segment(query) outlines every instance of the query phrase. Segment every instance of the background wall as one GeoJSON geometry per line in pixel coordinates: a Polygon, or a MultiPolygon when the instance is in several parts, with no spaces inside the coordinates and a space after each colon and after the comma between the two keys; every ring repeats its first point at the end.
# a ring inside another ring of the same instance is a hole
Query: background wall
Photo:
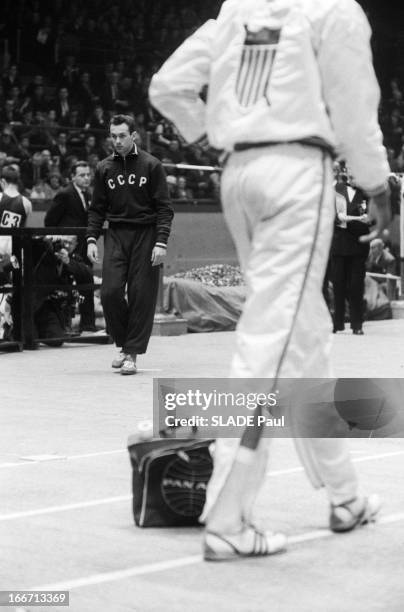
{"type": "MultiPolygon", "coordinates": [[[[181,212],[176,209],[165,267],[165,275],[171,275],[177,272],[188,270],[193,267],[217,263],[223,263],[235,265],[237,261],[237,256],[233,242],[225,224],[224,218],[221,211],[213,212],[181,212]]],[[[44,211],[34,211],[29,224],[32,227],[43,227],[44,211]]],[[[102,240],[99,244],[101,257],[103,252],[102,245],[102,240]]]]}

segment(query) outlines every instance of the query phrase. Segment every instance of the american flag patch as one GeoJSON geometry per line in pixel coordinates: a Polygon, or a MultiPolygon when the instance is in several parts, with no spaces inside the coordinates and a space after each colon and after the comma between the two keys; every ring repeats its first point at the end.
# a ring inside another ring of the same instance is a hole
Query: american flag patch
{"type": "Polygon", "coordinates": [[[269,101],[267,93],[271,74],[281,33],[281,29],[275,29],[263,28],[256,32],[251,32],[245,25],[246,35],[243,47],[236,85],[236,94],[240,105],[245,108],[255,105],[260,99],[264,97],[269,101]]]}

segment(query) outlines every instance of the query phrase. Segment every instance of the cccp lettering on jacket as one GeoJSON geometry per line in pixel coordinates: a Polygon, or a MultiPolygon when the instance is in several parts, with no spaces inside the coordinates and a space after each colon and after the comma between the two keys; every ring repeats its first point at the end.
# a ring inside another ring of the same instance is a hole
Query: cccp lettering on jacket
{"type": "Polygon", "coordinates": [[[124,186],[126,183],[130,185],[137,185],[141,187],[147,183],[147,177],[141,176],[137,179],[135,173],[130,173],[126,178],[123,174],[119,174],[114,178],[109,178],[107,182],[110,189],[112,190],[119,186],[124,186]]]}

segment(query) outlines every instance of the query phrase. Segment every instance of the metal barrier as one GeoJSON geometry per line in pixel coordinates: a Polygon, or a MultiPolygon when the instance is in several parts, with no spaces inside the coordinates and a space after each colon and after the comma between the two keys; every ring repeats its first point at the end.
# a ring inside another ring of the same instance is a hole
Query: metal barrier
{"type": "Polygon", "coordinates": [[[0,287],[0,294],[12,294],[13,341],[0,342],[0,350],[11,350],[36,349],[41,342],[95,343],[100,344],[110,343],[111,339],[107,334],[103,335],[94,334],[82,336],[78,335],[66,335],[59,338],[38,338],[35,333],[34,316],[34,297],[36,289],[49,290],[60,289],[71,290],[96,289],[101,286],[95,283],[83,285],[71,284],[59,284],[39,285],[35,283],[32,243],[33,237],[42,236],[83,235],[87,229],[82,227],[54,227],[42,228],[21,228],[17,229],[7,228],[0,228],[0,236],[12,236],[12,251],[21,266],[12,272],[12,286],[6,286],[0,287]]]}
{"type": "Polygon", "coordinates": [[[394,275],[390,274],[385,274],[370,272],[366,272],[366,276],[374,279],[377,281],[381,281],[386,283],[386,294],[389,301],[392,301],[402,297],[401,280],[401,276],[394,275]]]}

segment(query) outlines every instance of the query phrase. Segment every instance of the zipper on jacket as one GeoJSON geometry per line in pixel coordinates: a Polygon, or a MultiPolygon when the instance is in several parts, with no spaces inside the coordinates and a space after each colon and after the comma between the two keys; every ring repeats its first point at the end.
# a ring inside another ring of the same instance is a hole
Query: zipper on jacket
{"type": "MultiPolygon", "coordinates": [[[[128,182],[127,167],[126,156],[122,158],[123,160],[124,177],[125,181],[125,192],[127,195],[128,191],[128,182]]],[[[127,209],[127,202],[125,202],[125,206],[127,209]]]]}

